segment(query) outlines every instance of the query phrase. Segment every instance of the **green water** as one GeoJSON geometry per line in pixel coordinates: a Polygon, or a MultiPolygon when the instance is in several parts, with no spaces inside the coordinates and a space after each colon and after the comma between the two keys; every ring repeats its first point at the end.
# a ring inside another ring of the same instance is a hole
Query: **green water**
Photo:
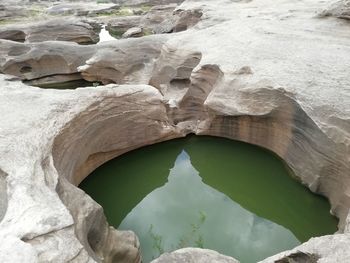
{"type": "Polygon", "coordinates": [[[209,248],[238,259],[243,263],[255,262],[281,251],[292,248],[314,236],[335,233],[338,220],[329,214],[330,207],[326,199],[313,194],[290,176],[288,170],[280,159],[264,149],[248,144],[221,138],[202,136],[190,136],[183,139],[174,140],[142,148],[128,153],[108,162],[96,170],[80,184],[81,188],[103,206],[109,223],[120,229],[132,229],[140,239],[143,261],[148,262],[165,252],[188,246],[209,248]]]}

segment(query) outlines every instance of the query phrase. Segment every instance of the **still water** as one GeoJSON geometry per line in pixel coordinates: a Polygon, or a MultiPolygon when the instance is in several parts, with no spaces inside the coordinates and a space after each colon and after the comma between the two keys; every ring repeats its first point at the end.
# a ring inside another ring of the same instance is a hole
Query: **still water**
{"type": "Polygon", "coordinates": [[[140,238],[143,262],[148,262],[162,253],[184,247],[200,247],[212,249],[238,259],[243,263],[255,262],[281,251],[292,248],[314,236],[335,233],[338,220],[329,214],[330,207],[326,199],[313,194],[306,188],[294,180],[282,161],[273,154],[261,148],[245,143],[219,138],[203,136],[189,136],[183,139],[174,140],[145,147],[125,154],[108,162],[96,170],[80,184],[81,188],[103,206],[109,223],[120,229],[133,230],[140,238]]]}

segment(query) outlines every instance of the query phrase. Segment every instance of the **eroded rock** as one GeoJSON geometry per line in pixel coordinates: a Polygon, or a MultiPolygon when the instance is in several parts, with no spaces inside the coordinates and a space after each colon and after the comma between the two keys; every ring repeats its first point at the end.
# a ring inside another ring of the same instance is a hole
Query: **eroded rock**
{"type": "Polygon", "coordinates": [[[63,41],[68,41],[75,42],[81,44],[90,44],[98,42],[98,37],[97,30],[87,22],[74,19],[55,19],[47,21],[36,23],[30,23],[23,25],[10,25],[0,28],[0,39],[4,39],[16,41],[21,42],[40,42],[52,40],[63,41]]]}
{"type": "Polygon", "coordinates": [[[113,43],[102,43],[98,46],[104,45],[104,48],[99,48],[96,53],[87,60],[85,65],[78,67],[79,72],[82,74],[83,78],[89,81],[98,81],[104,84],[114,83],[123,84],[128,83],[136,84],[147,83],[151,77],[151,75],[155,59],[159,56],[164,39],[155,36],[151,38],[135,39],[128,39],[116,41],[113,43]]]}
{"type": "Polygon", "coordinates": [[[350,20],[350,1],[348,0],[341,0],[336,2],[335,2],[322,12],[320,14],[321,18],[323,16],[332,16],[343,19],[350,20]]]}
{"type": "Polygon", "coordinates": [[[136,37],[141,37],[143,34],[143,29],[138,27],[131,27],[133,28],[129,28],[122,36],[123,38],[136,37]]]}

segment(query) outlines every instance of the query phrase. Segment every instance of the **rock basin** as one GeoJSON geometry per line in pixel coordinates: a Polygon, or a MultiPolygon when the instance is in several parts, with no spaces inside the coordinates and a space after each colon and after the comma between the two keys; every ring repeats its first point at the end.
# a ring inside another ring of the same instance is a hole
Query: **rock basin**
{"type": "Polygon", "coordinates": [[[133,151],[108,162],[96,170],[79,185],[82,189],[103,206],[109,223],[119,229],[133,230],[139,237],[143,262],[149,262],[164,253],[185,247],[195,247],[208,248],[233,257],[243,262],[253,263],[284,250],[293,248],[312,237],[328,234],[333,234],[336,230],[337,220],[329,214],[329,205],[325,199],[314,195],[306,188],[292,178],[285,166],[277,157],[258,147],[225,139],[204,136],[198,137],[188,137],[150,146],[133,151]]]}

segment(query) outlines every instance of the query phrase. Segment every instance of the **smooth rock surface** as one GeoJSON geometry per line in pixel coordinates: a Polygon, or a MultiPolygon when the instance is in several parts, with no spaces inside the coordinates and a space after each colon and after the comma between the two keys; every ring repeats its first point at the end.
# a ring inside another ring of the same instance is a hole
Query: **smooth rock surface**
{"type": "Polygon", "coordinates": [[[187,0],[177,10],[196,10],[202,14],[195,25],[182,32],[111,41],[92,46],[83,46],[73,43],[54,41],[38,43],[21,43],[0,39],[0,71],[27,81],[39,81],[49,77],[78,76],[90,81],[124,84],[68,90],[45,90],[27,86],[17,81],[10,81],[8,76],[0,75],[0,110],[2,117],[0,128],[0,189],[6,189],[6,194],[1,194],[0,215],[0,262],[103,262],[140,262],[137,237],[131,232],[120,232],[108,226],[100,206],[76,187],[90,172],[103,163],[123,153],[139,147],[193,133],[220,136],[256,144],[271,150],[281,157],[295,173],[296,177],[313,191],[327,197],[331,203],[332,211],[340,220],[338,234],[314,238],[294,249],[264,260],[270,262],[292,258],[317,258],[318,262],[349,262],[350,200],[350,81],[349,77],[350,53],[349,22],[344,18],[316,16],[329,7],[329,3],[318,0],[293,1],[281,0],[252,1],[202,0],[187,0]]]}
{"type": "Polygon", "coordinates": [[[151,262],[152,263],[166,263],[170,262],[187,263],[199,263],[197,262],[206,263],[220,262],[223,263],[240,263],[236,260],[234,258],[222,255],[215,251],[207,249],[191,248],[183,248],[170,253],[166,253],[151,262]]]}
{"type": "Polygon", "coordinates": [[[9,25],[0,28],[0,39],[4,39],[16,41],[21,42],[40,42],[52,40],[63,41],[70,41],[75,42],[81,44],[87,44],[96,43],[98,40],[98,34],[90,24],[85,21],[81,21],[76,19],[64,19],[60,18],[38,23],[28,23],[24,25],[9,25]]]}
{"type": "Polygon", "coordinates": [[[321,17],[324,16],[333,16],[338,18],[350,20],[350,0],[339,0],[341,1],[337,1],[324,10],[320,15],[321,17]]]}
{"type": "Polygon", "coordinates": [[[129,28],[122,36],[124,38],[135,37],[139,37],[143,35],[143,29],[139,27],[131,27],[133,28],[129,28]]]}

